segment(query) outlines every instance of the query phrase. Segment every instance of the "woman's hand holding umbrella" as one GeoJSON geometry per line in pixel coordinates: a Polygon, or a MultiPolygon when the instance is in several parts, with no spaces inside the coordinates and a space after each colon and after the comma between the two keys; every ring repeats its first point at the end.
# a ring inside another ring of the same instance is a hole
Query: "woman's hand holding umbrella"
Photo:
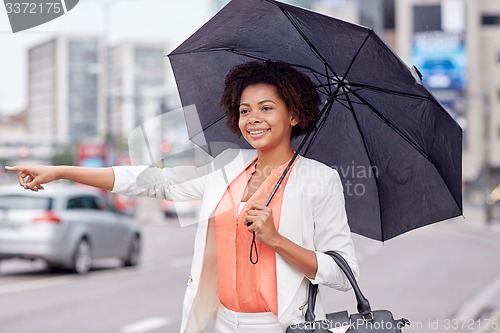
{"type": "Polygon", "coordinates": [[[257,203],[253,203],[247,211],[245,222],[248,226],[248,232],[254,232],[258,240],[271,248],[286,261],[304,273],[309,278],[314,279],[316,275],[318,267],[317,263],[316,254],[312,251],[298,245],[280,234],[276,229],[271,208],[267,206],[257,203]]]}
{"type": "Polygon", "coordinates": [[[258,240],[262,243],[266,245],[271,247],[278,242],[281,236],[278,232],[275,227],[273,216],[271,208],[261,204],[253,202],[247,211],[247,215],[245,219],[245,223],[248,227],[248,232],[254,232],[258,240]]]}

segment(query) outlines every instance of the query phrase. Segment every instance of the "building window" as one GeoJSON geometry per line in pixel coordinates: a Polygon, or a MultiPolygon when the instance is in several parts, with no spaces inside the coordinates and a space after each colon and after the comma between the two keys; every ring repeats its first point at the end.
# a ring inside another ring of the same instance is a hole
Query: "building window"
{"type": "Polygon", "coordinates": [[[496,25],[500,25],[500,15],[483,15],[482,18],[482,25],[485,26],[496,25]]]}
{"type": "Polygon", "coordinates": [[[441,19],[442,15],[441,10],[441,5],[417,5],[413,6],[413,31],[416,33],[420,32],[433,31],[442,31],[441,25],[442,27],[441,19]]]}
{"type": "Polygon", "coordinates": [[[385,0],[383,1],[384,23],[384,29],[395,29],[395,0],[385,0]]]}

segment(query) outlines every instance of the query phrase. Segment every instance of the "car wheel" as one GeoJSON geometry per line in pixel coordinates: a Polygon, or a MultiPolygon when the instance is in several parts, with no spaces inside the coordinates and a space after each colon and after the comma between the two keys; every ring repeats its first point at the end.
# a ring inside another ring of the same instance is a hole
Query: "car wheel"
{"type": "Polygon", "coordinates": [[[130,242],[127,257],[124,259],[123,264],[126,267],[139,265],[139,262],[141,250],[141,244],[140,237],[138,236],[134,236],[130,242]]]}
{"type": "Polygon", "coordinates": [[[92,262],[91,249],[90,243],[86,239],[82,239],[78,244],[73,257],[72,269],[75,273],[80,274],[85,274],[89,272],[91,267],[92,262]]]}

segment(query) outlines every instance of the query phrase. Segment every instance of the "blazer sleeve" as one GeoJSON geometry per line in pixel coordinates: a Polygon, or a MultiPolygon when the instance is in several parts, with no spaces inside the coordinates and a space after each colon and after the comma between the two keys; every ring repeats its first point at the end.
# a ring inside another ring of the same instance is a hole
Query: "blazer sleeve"
{"type": "Polygon", "coordinates": [[[112,193],[137,196],[145,196],[176,201],[202,200],[208,175],[213,169],[213,161],[203,166],[182,166],[166,168],[161,168],[145,166],[113,166],[115,181],[112,193]]]}
{"type": "Polygon", "coordinates": [[[359,267],[355,256],[355,252],[350,229],[348,224],[342,183],[338,171],[332,168],[328,178],[327,186],[322,187],[324,190],[319,191],[319,195],[315,195],[313,201],[314,235],[315,254],[317,259],[318,267],[316,275],[314,279],[308,279],[314,284],[322,284],[336,289],[345,291],[351,289],[351,285],[343,272],[333,259],[323,252],[330,251],[336,251],[344,257],[352,270],[356,279],[359,279],[359,267]]]}

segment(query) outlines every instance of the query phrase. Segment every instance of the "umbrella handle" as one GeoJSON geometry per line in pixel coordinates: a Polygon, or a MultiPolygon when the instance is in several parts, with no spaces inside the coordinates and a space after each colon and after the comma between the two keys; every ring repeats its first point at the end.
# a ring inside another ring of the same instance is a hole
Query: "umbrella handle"
{"type": "MultiPolygon", "coordinates": [[[[253,232],[253,236],[250,251],[250,262],[253,264],[257,264],[258,262],[258,254],[256,242],[256,236],[255,232],[253,232]],[[256,258],[254,262],[253,258],[253,253],[255,252],[256,258]]],[[[250,223],[249,224],[250,226],[250,223]]]]}
{"type": "MultiPolygon", "coordinates": [[[[298,150],[293,156],[290,161],[277,183],[273,189],[264,206],[268,206],[274,195],[279,187],[294,161],[298,155],[298,150]]],[[[250,261],[253,265],[258,263],[258,252],[256,242],[256,236],[255,232],[253,232],[253,236],[251,244],[250,253],[250,261]],[[253,255],[255,252],[255,260],[253,259],[253,255]]],[[[250,226],[253,222],[249,222],[246,226],[250,226]]]]}

